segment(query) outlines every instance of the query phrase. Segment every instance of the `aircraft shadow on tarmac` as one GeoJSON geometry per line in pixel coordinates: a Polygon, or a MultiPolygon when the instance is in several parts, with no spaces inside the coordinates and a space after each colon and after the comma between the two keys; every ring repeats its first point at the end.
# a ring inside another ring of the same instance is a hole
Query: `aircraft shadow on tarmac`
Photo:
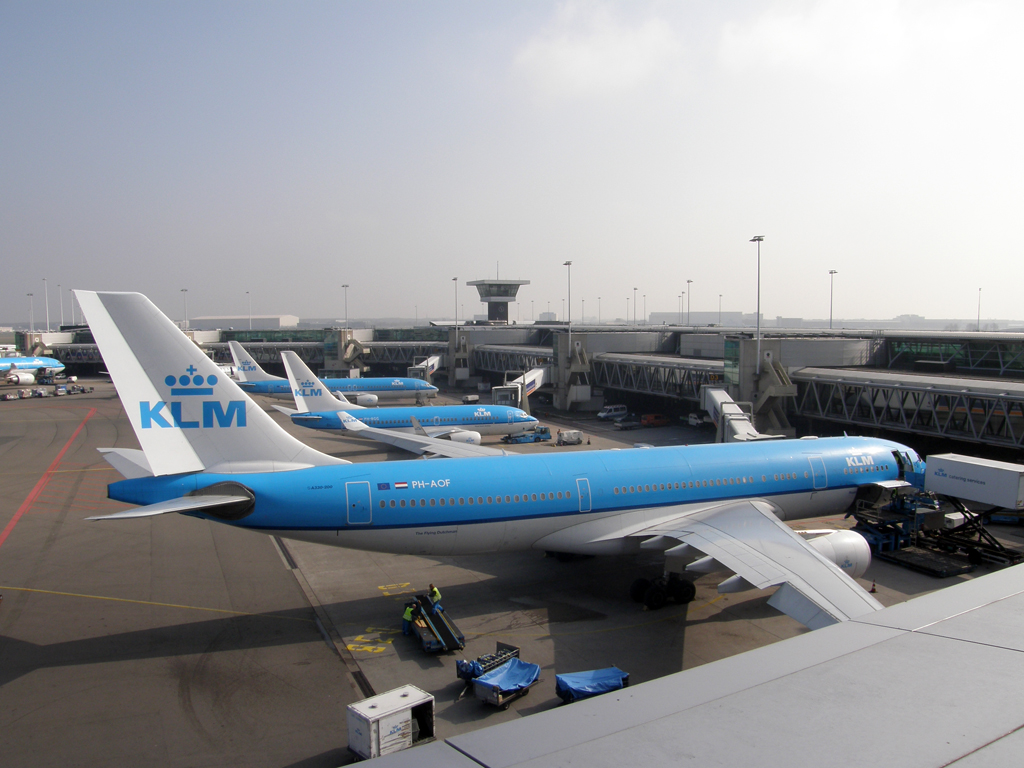
{"type": "Polygon", "coordinates": [[[315,622],[313,610],[307,608],[273,613],[226,617],[197,622],[189,622],[161,627],[43,645],[33,643],[6,636],[0,636],[0,686],[40,669],[123,662],[144,659],[168,658],[247,650],[304,643],[322,639],[315,622]]]}

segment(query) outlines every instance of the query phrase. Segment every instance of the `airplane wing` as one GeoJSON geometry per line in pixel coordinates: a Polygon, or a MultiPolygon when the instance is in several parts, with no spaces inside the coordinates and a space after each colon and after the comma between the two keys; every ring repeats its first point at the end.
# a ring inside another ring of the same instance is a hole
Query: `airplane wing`
{"type": "MultiPolygon", "coordinates": [[[[841,569],[820,554],[776,516],[767,502],[751,500],[728,503],[667,518],[628,535],[647,539],[662,537],[679,543],[666,551],[666,556],[702,554],[732,571],[754,588],[780,587],[769,600],[769,604],[812,629],[843,621],[880,610],[883,606],[841,569]]],[[[700,572],[702,562],[708,572],[721,569],[706,559],[690,565],[700,572]]]]}
{"type": "Polygon", "coordinates": [[[435,438],[423,435],[371,427],[359,421],[346,412],[339,412],[342,427],[346,430],[421,455],[430,455],[453,458],[505,455],[516,455],[505,450],[435,438]]]}

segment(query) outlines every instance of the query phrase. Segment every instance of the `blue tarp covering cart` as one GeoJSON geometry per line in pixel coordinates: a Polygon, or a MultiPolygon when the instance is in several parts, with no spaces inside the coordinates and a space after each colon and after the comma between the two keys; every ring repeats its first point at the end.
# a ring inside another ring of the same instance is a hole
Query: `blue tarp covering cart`
{"type": "Polygon", "coordinates": [[[474,695],[485,702],[507,709],[511,702],[527,694],[530,688],[539,681],[540,665],[524,662],[518,658],[512,659],[473,681],[474,695]]]}
{"type": "Polygon", "coordinates": [[[604,669],[573,673],[556,675],[556,693],[565,703],[569,703],[593,696],[620,689],[628,686],[629,674],[616,667],[610,667],[604,669]]]}

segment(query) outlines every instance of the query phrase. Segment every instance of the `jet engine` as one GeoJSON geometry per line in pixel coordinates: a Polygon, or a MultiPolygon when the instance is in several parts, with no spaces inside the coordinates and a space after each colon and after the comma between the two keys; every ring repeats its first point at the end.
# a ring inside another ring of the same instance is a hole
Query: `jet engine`
{"type": "Polygon", "coordinates": [[[36,383],[36,379],[34,373],[23,371],[12,371],[5,375],[6,383],[18,385],[31,385],[36,383]]]}
{"type": "Polygon", "coordinates": [[[458,431],[450,434],[449,439],[454,442],[468,444],[477,445],[481,445],[481,437],[480,433],[473,431],[458,431]]]}
{"type": "Polygon", "coordinates": [[[368,407],[376,406],[378,403],[378,396],[371,394],[359,394],[354,396],[354,398],[347,398],[353,400],[358,405],[368,407]]]}
{"type": "Polygon", "coordinates": [[[864,574],[871,562],[870,548],[865,538],[856,532],[850,530],[824,531],[816,530],[799,532],[816,551],[838,566],[852,578],[858,578],[864,574]]]}

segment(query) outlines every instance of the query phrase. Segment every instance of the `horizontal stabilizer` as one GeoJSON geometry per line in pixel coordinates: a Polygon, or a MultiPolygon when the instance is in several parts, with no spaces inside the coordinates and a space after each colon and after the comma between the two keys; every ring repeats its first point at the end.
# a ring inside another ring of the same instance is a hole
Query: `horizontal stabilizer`
{"type": "Polygon", "coordinates": [[[174,499],[150,505],[135,508],[108,515],[89,517],[85,520],[119,520],[149,517],[172,513],[205,512],[210,513],[222,508],[231,507],[252,502],[252,497],[244,495],[199,495],[174,499]]]}
{"type": "Polygon", "coordinates": [[[99,451],[104,459],[126,479],[134,479],[142,477],[152,477],[154,474],[143,451],[138,449],[110,448],[100,448],[99,451]]]}

